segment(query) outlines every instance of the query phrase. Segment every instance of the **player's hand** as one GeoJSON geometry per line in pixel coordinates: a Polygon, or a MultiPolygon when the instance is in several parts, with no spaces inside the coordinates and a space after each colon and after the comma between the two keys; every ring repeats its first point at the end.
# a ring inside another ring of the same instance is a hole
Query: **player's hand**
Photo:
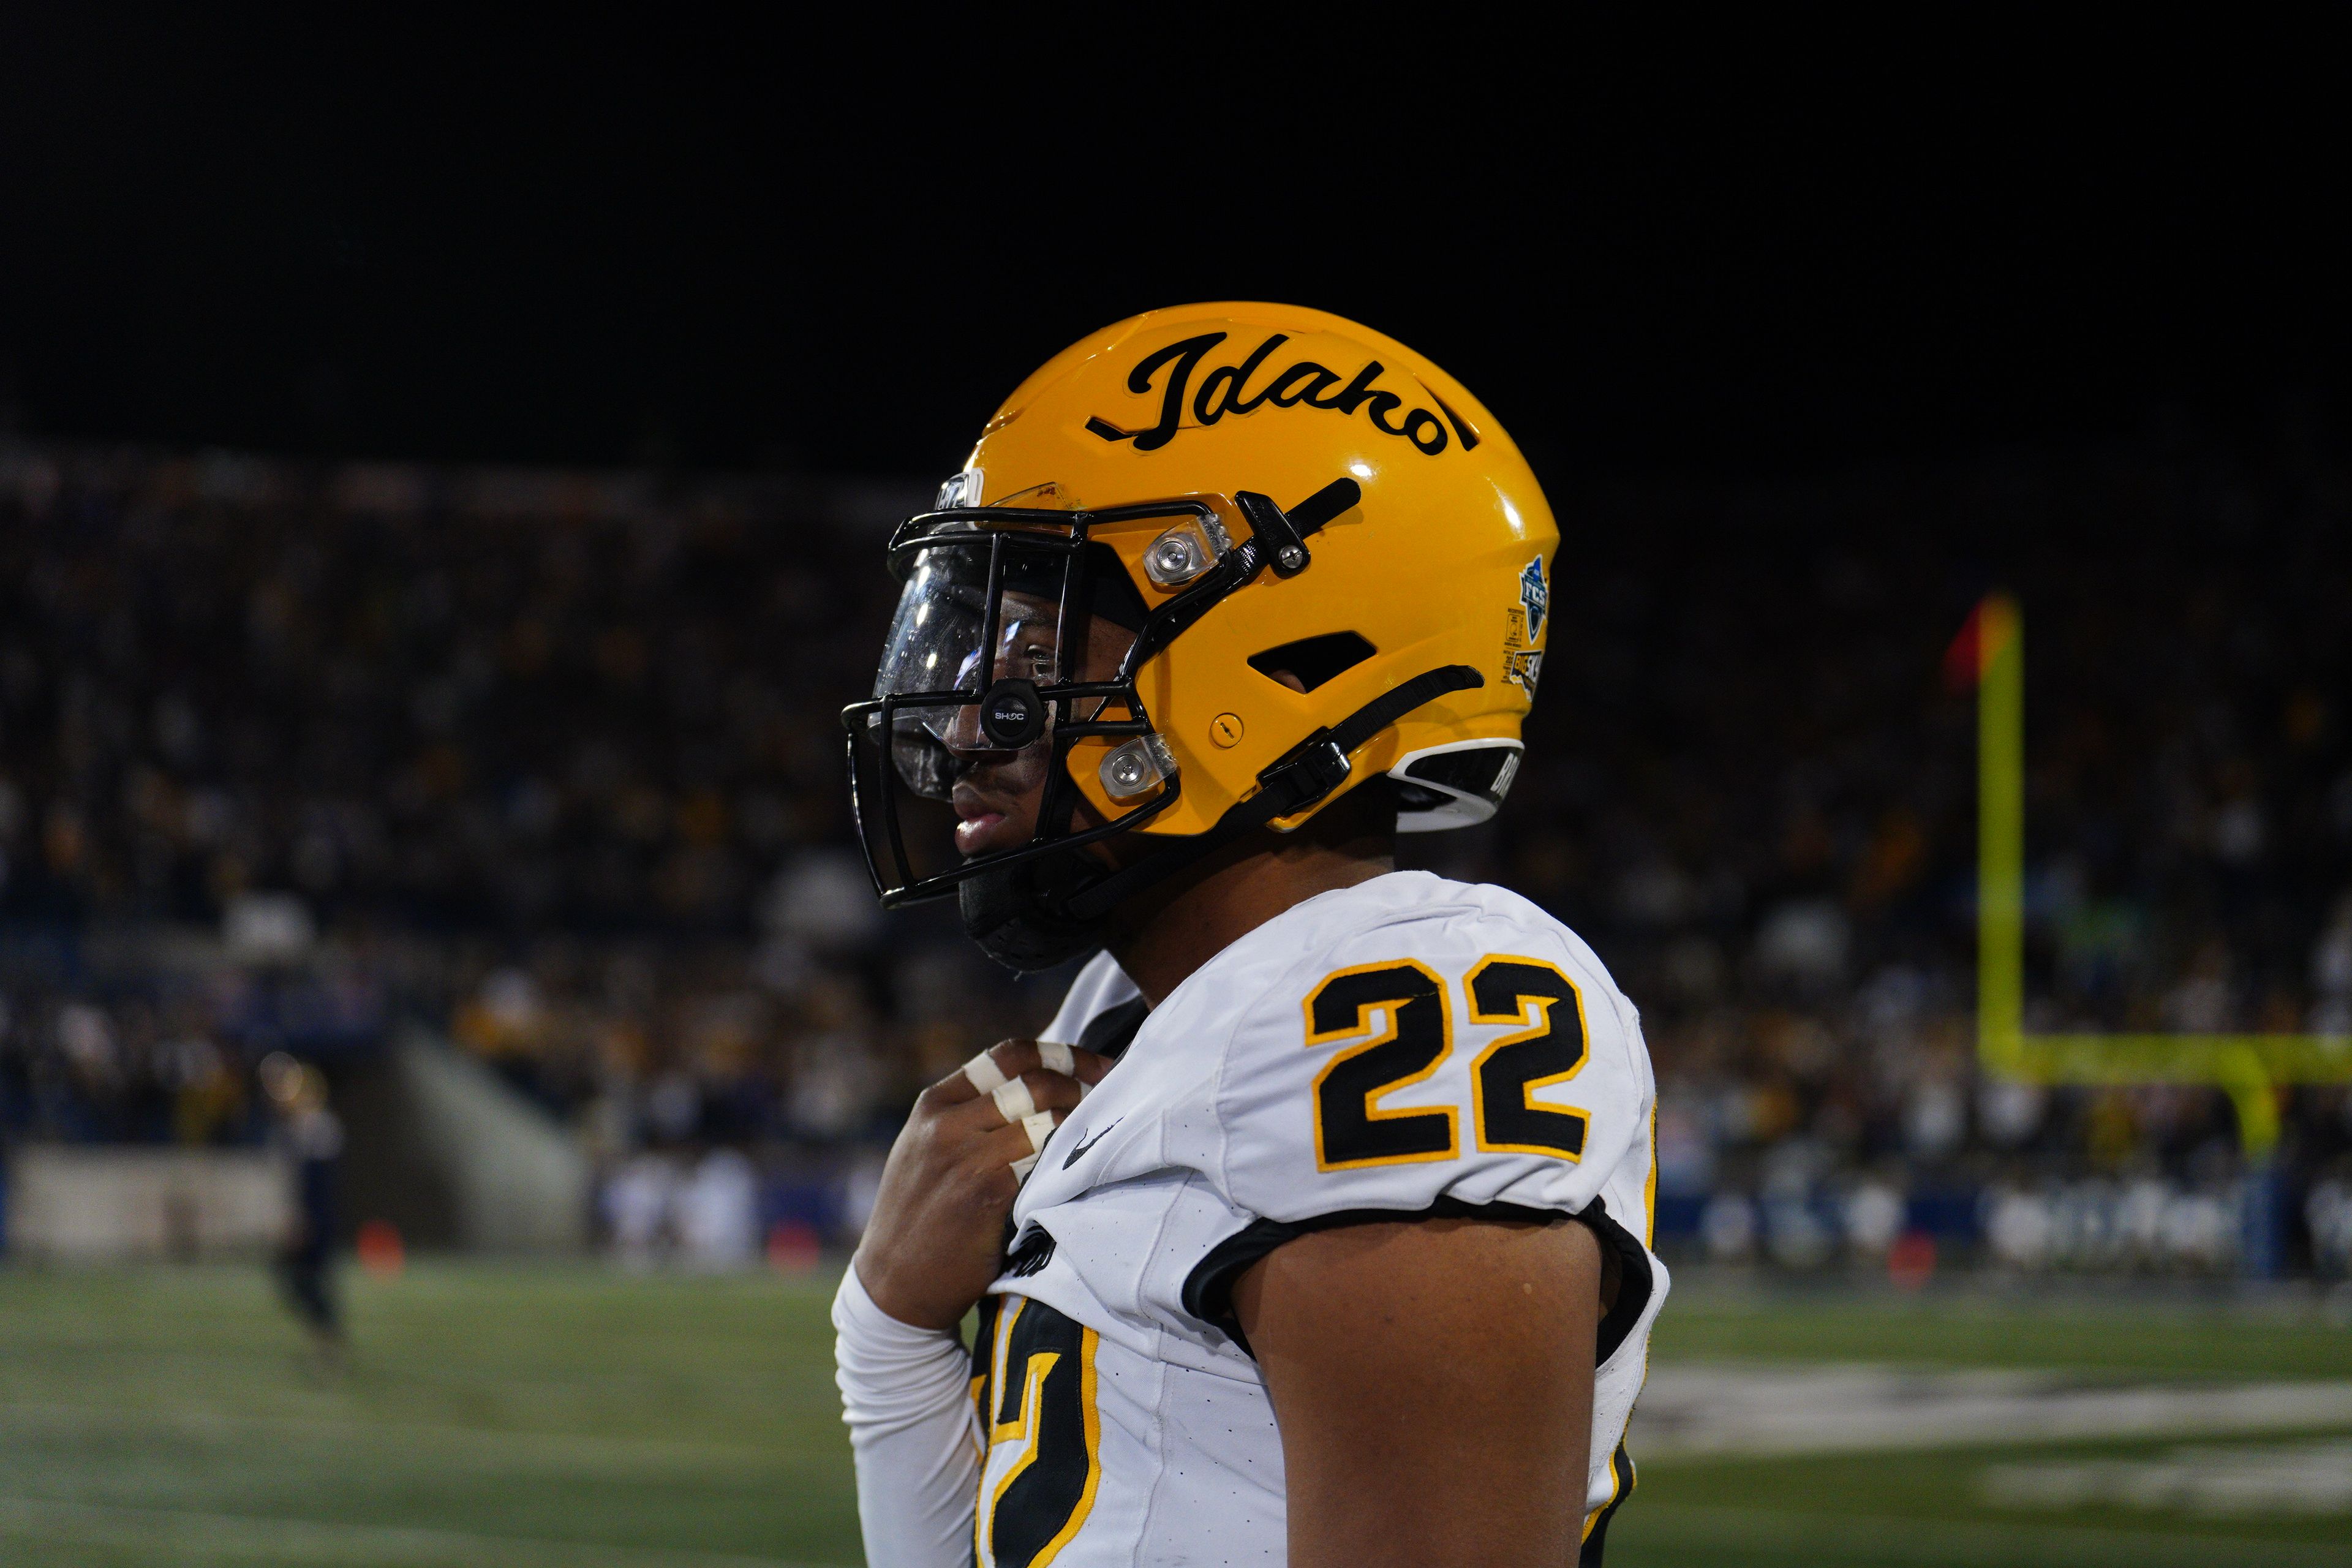
{"type": "MultiPolygon", "coordinates": [[[[1001,1270],[1004,1224],[1021,1184],[1013,1163],[1033,1152],[1031,1133],[1005,1116],[997,1097],[982,1093],[962,1068],[924,1089],[888,1155],[873,1213],[852,1263],[867,1292],[886,1314],[914,1326],[952,1331],[1001,1270]]],[[[1006,1040],[987,1052],[1005,1079],[1025,1086],[1037,1112],[1050,1114],[1056,1126],[1079,1101],[1082,1085],[1097,1083],[1112,1065],[1107,1058],[1073,1048],[1074,1077],[1045,1068],[1034,1040],[1006,1040]]]]}

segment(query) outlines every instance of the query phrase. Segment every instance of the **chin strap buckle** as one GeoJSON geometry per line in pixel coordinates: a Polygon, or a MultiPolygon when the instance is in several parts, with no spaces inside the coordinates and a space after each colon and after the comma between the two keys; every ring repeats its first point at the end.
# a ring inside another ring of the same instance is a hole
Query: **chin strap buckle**
{"type": "Polygon", "coordinates": [[[1304,541],[1360,501],[1362,489],[1355,479],[1341,477],[1286,511],[1263,493],[1243,490],[1234,492],[1234,499],[1251,529],[1261,555],[1282,579],[1295,576],[1305,570],[1312,560],[1304,541]]]}
{"type": "Polygon", "coordinates": [[[1328,729],[1317,731],[1256,775],[1266,800],[1287,802],[1273,816],[1287,816],[1327,796],[1347,780],[1353,769],[1347,753],[1328,729]]]}

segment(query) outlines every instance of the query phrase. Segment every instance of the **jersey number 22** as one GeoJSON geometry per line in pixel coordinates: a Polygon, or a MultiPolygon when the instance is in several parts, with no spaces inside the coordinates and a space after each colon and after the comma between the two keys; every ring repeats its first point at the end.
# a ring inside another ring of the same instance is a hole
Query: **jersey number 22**
{"type": "MultiPolygon", "coordinates": [[[[1430,1079],[1452,1052],[1454,1026],[1449,989],[1441,975],[1416,960],[1399,960],[1344,969],[1324,978],[1304,1003],[1309,1047],[1348,1042],[1314,1081],[1317,1164],[1323,1170],[1453,1159],[1461,1153],[1456,1108],[1382,1110],[1378,1103],[1385,1094],[1430,1079]]],[[[1589,1053],[1580,992],[1561,969],[1542,960],[1497,954],[1480,960],[1464,979],[1471,1023],[1519,1025],[1486,1047],[1471,1065],[1473,1135],[1480,1151],[1529,1152],[1576,1161],[1582,1152],[1588,1120],[1582,1110],[1536,1103],[1533,1092],[1573,1079],[1589,1053]]]]}

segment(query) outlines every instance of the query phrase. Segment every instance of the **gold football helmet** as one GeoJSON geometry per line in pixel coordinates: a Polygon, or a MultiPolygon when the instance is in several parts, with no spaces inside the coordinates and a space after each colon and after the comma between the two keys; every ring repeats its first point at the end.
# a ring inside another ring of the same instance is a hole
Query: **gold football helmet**
{"type": "Polygon", "coordinates": [[[853,802],[877,889],[888,907],[962,890],[968,927],[1023,919],[1062,932],[1004,957],[1024,968],[1085,950],[1090,922],[1166,873],[1261,826],[1286,832],[1375,775],[1393,780],[1402,832],[1455,827],[1486,819],[1510,786],[1547,640],[1555,520],[1526,461],[1491,414],[1444,371],[1392,340],[1323,311],[1265,303],[1217,303],[1151,311],[1109,327],[1065,350],[1023,383],[987,422],[964,469],[942,486],[937,510],[902,524],[888,550],[903,592],[871,699],[847,707],[853,802]],[[922,803],[945,800],[971,757],[1032,752],[1043,761],[1044,799],[1027,841],[957,859],[922,803]],[[1070,851],[1118,834],[1153,846],[1116,869],[1070,851]]]}

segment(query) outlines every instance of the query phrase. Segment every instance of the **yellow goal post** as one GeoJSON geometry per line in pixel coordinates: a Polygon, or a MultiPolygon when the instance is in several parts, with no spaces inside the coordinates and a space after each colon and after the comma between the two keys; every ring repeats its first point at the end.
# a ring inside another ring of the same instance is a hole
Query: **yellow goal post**
{"type": "Polygon", "coordinates": [[[1974,664],[1979,711],[1978,1038],[1980,1068],[1988,1076],[2046,1085],[2189,1084],[2220,1088],[2235,1107],[2242,1150],[2251,1160],[2267,1157],[2279,1138],[2278,1089],[2285,1085],[2352,1082],[2352,1034],[2029,1033],[2024,1026],[2024,840],[2023,642],[2021,612],[2012,595],[1996,592],[1979,604],[1953,654],[1974,664]]]}

